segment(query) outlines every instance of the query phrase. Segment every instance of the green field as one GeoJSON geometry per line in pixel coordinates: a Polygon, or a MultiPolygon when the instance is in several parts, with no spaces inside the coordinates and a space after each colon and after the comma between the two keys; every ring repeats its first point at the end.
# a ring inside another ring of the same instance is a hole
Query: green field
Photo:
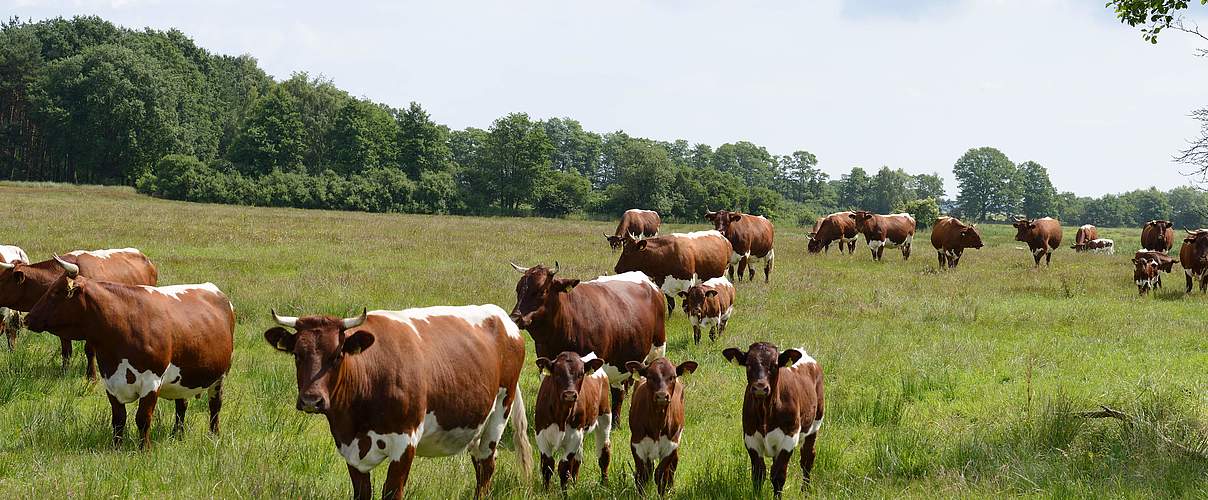
{"type": "MultiPolygon", "coordinates": [[[[736,310],[725,339],[693,347],[687,318],[678,310],[667,325],[671,360],[695,359],[701,368],[687,379],[688,417],[674,497],[750,497],[749,466],[739,430],[744,374],[721,357],[720,350],[761,340],[805,348],[826,370],[826,420],[820,432],[812,493],[820,497],[985,497],[1018,496],[1134,497],[1208,495],[1207,391],[1208,343],[1203,334],[1204,295],[1184,296],[1181,268],[1165,278],[1166,288],[1154,296],[1138,298],[1129,258],[1138,245],[1139,229],[1103,230],[1121,250],[1116,256],[1076,255],[1066,247],[1055,254],[1052,268],[1036,270],[1010,227],[986,225],[987,248],[968,251],[956,272],[939,272],[926,234],[918,235],[914,258],[904,263],[895,249],[875,264],[862,243],[855,255],[806,255],[804,229],[779,227],[772,284],[741,282],[736,310]],[[1072,415],[1105,404],[1137,416],[1134,426],[1072,415]]],[[[171,438],[171,405],[159,405],[149,453],[110,444],[109,408],[101,385],[85,382],[80,348],[68,376],[60,375],[57,338],[24,332],[15,352],[0,352],[0,498],[346,497],[351,493],[344,462],[336,451],[323,418],[296,412],[293,362],[263,342],[271,306],[284,313],[352,315],[363,307],[392,309],[443,304],[495,303],[510,311],[518,276],[508,264],[560,263],[564,276],[587,278],[610,272],[616,258],[600,236],[612,223],[545,219],[436,217],[234,207],[161,201],[136,195],[130,189],[0,183],[7,214],[0,221],[0,242],[22,246],[36,260],[77,248],[139,247],[159,265],[161,285],[212,281],[232,297],[238,316],[234,365],[227,384],[221,437],[207,434],[205,404],[192,402],[183,438],[171,438]]],[[[416,460],[407,493],[418,498],[469,497],[475,478],[467,456],[416,460]]],[[[587,460],[571,498],[633,497],[627,430],[613,434],[613,474],[603,486],[593,459],[587,460]]],[[[542,497],[538,478],[522,481],[508,438],[493,485],[495,497],[542,497]]],[[[538,377],[529,358],[522,381],[531,416],[538,377]]],[[[797,496],[801,471],[791,466],[786,493],[797,496]]],[[[696,223],[665,228],[680,231],[704,228],[696,223]]],[[[375,496],[386,469],[375,470],[375,496]]]]}

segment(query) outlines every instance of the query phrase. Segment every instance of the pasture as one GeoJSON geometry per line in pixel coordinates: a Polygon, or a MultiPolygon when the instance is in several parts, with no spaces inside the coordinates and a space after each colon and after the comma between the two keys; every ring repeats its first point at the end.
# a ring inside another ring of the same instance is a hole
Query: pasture
{"type": "MultiPolygon", "coordinates": [[[[1009,226],[981,226],[988,246],[967,252],[955,272],[940,272],[926,233],[920,234],[908,263],[892,248],[875,264],[862,240],[855,255],[806,255],[806,228],[781,226],[777,230],[776,265],[771,284],[740,282],[736,310],[724,339],[693,346],[690,326],[679,307],[668,325],[668,355],[673,361],[696,360],[701,368],[687,379],[687,420],[674,496],[682,498],[749,498],[750,468],[740,435],[744,371],[725,362],[720,350],[765,339],[784,347],[800,346],[820,361],[826,373],[826,418],[819,435],[812,493],[819,497],[998,497],[1002,496],[1127,497],[1207,495],[1208,349],[1203,316],[1208,297],[1183,294],[1182,268],[1164,277],[1165,288],[1151,297],[1138,297],[1129,260],[1139,245],[1139,229],[1104,229],[1101,237],[1116,239],[1118,255],[1077,255],[1069,249],[1075,228],[1069,227],[1051,268],[1036,270],[1009,226]],[[1104,404],[1136,416],[1143,422],[1131,428],[1111,419],[1089,420],[1072,415],[1104,404]]],[[[138,247],[159,265],[161,285],[213,281],[233,299],[238,321],[233,369],[227,381],[222,436],[207,434],[205,403],[192,401],[183,438],[171,438],[171,405],[160,402],[152,432],[153,450],[141,453],[131,439],[119,450],[110,445],[109,409],[102,386],[84,381],[82,348],[78,348],[69,375],[60,375],[57,338],[24,331],[15,352],[0,351],[0,497],[280,498],[343,498],[351,495],[345,464],[336,451],[323,418],[296,412],[293,360],[264,343],[271,307],[284,314],[354,315],[363,307],[391,309],[443,304],[495,303],[510,311],[518,275],[508,264],[561,263],[562,276],[588,278],[610,272],[617,257],[599,234],[612,231],[615,223],[543,219],[442,217],[254,208],[172,202],[145,198],[129,189],[0,183],[7,209],[0,221],[0,241],[21,246],[36,260],[76,248],[138,247]]],[[[468,457],[416,460],[407,491],[414,498],[469,497],[475,480],[468,457]]],[[[633,497],[627,429],[613,433],[613,469],[607,485],[600,485],[595,460],[588,460],[570,498],[633,497]]],[[[496,498],[558,497],[540,492],[538,474],[525,483],[519,476],[508,436],[492,487],[496,498]]],[[[537,385],[530,340],[522,383],[531,416],[537,385]]],[[[794,455],[785,496],[797,497],[801,478],[794,455]]],[[[664,226],[664,232],[706,228],[701,224],[664,226]]],[[[385,466],[375,470],[375,495],[379,494],[385,466]]]]}

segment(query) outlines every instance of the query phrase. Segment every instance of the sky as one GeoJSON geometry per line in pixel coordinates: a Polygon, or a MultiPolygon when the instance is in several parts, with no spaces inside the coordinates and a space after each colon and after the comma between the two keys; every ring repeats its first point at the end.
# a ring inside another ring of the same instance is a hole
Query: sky
{"type": "MultiPolygon", "coordinates": [[[[0,11],[33,20],[57,16],[98,15],[126,27],[178,28],[211,52],[253,55],[267,72],[281,80],[298,71],[324,76],[354,95],[400,107],[416,100],[437,120],[454,128],[484,127],[508,112],[526,112],[535,118],[571,117],[597,133],[621,130],[635,136],[714,145],[745,139],[764,146],[775,155],[804,149],[817,155],[823,170],[836,179],[855,165],[873,171],[885,165],[912,173],[941,173],[951,196],[957,191],[951,165],[969,148],[993,145],[1017,163],[1032,160],[1046,166],[1057,189],[1090,196],[1153,186],[1165,189],[1189,183],[1170,158],[1200,131],[1188,113],[1208,104],[1208,60],[1196,57],[1193,37],[1168,31],[1155,46],[1143,41],[1138,30],[1119,23],[1101,0],[878,0],[750,1],[682,0],[405,1],[101,0],[0,0],[0,11]]],[[[1208,27],[1208,9],[1196,6],[1188,12],[1208,27]]]]}

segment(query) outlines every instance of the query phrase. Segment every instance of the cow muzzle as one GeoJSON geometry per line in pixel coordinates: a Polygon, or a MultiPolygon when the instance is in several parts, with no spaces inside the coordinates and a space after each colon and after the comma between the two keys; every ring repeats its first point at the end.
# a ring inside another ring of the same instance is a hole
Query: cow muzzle
{"type": "Polygon", "coordinates": [[[572,403],[577,402],[578,396],[577,391],[563,391],[562,396],[562,400],[565,402],[572,403]]]}
{"type": "Polygon", "coordinates": [[[321,414],[327,412],[327,403],[325,399],[319,396],[301,395],[297,401],[297,409],[303,412],[313,414],[321,414]]]}
{"type": "Polygon", "coordinates": [[[750,394],[754,397],[759,399],[766,398],[770,393],[770,385],[766,382],[758,382],[751,385],[749,389],[750,394]]]}
{"type": "Polygon", "coordinates": [[[669,404],[671,399],[669,391],[659,391],[655,392],[653,396],[654,402],[657,406],[664,407],[669,404]]]}

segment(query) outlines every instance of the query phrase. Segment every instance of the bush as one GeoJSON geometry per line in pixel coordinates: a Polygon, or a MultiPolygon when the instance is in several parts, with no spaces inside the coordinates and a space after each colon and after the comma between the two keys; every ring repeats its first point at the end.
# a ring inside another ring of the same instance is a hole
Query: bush
{"type": "Polygon", "coordinates": [[[895,212],[902,213],[909,213],[915,220],[919,228],[927,228],[932,226],[938,218],[940,214],[939,206],[934,198],[926,198],[906,202],[895,208],[895,212]]]}
{"type": "Polygon", "coordinates": [[[540,183],[536,188],[534,207],[537,214],[548,217],[562,217],[581,210],[588,205],[591,191],[590,181],[581,175],[571,172],[560,172],[556,171],[549,174],[544,182],[540,183]]]}
{"type": "Polygon", "coordinates": [[[420,175],[415,194],[416,208],[419,212],[433,214],[443,214],[454,213],[462,211],[462,204],[459,198],[458,188],[455,178],[451,173],[442,171],[425,171],[420,175]]]}

